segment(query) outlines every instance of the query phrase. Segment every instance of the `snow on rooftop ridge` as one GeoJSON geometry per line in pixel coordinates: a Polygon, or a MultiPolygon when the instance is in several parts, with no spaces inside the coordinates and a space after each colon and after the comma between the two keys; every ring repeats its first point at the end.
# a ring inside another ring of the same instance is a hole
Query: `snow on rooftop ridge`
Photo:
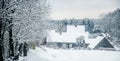
{"type": "Polygon", "coordinates": [[[95,38],[87,38],[86,37],[85,42],[90,44],[89,45],[88,47],[93,48],[105,37],[102,36],[98,36],[95,38]]]}
{"type": "Polygon", "coordinates": [[[72,25],[67,25],[67,32],[65,32],[61,34],[60,35],[57,31],[56,33],[55,30],[51,31],[49,34],[49,42],[69,42],[76,43],[76,38],[78,38],[78,37],[87,35],[85,31],[85,26],[81,25],[76,27],[72,25]]]}
{"type": "Polygon", "coordinates": [[[67,25],[67,32],[72,32],[73,33],[74,32],[85,33],[85,26],[84,25],[80,25],[75,27],[74,25],[67,25]]]}
{"type": "Polygon", "coordinates": [[[67,33],[63,33],[60,35],[59,33],[52,31],[51,33],[50,31],[50,35],[49,39],[50,37],[49,41],[52,42],[76,42],[75,36],[72,35],[74,34],[67,33]]]}

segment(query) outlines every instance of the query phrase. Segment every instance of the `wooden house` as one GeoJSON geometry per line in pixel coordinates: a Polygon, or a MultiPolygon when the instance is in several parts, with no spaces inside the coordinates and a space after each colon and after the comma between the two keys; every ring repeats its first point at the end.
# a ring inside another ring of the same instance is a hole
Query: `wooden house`
{"type": "MultiPolygon", "coordinates": [[[[67,27],[67,31],[65,32],[60,33],[56,32],[55,31],[55,30],[49,32],[49,37],[47,39],[47,46],[57,48],[77,48],[77,46],[79,46],[77,42],[77,38],[80,36],[84,35],[86,33],[85,30],[85,26],[81,25],[82,26],[76,26],[78,27],[71,25],[72,26],[68,25],[67,27]]],[[[86,45],[86,44],[85,43],[85,45],[86,45]]]]}
{"type": "Polygon", "coordinates": [[[57,48],[68,49],[72,48],[77,49],[89,49],[87,48],[92,49],[107,50],[115,50],[114,47],[109,39],[105,38],[105,36],[101,36],[101,34],[99,37],[99,35],[93,38],[89,38],[90,33],[85,31],[85,26],[83,25],[76,26],[70,25],[72,26],[68,25],[67,27],[67,31],[66,32],[62,32],[61,34],[57,32],[55,32],[55,30],[49,32],[49,36],[47,38],[47,46],[53,48],[57,48]]]}

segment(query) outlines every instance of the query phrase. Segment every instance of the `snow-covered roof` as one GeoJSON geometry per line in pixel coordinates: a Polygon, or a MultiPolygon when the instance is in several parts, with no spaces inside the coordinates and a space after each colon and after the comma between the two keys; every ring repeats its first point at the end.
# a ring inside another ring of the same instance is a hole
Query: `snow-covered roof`
{"type": "Polygon", "coordinates": [[[50,31],[48,41],[51,42],[75,42],[76,44],[76,38],[80,36],[85,34],[85,26],[81,25],[82,26],[78,26],[76,27],[72,25],[68,25],[67,28],[67,32],[62,32],[64,33],[60,34],[57,32],[55,32],[55,30],[50,31]]]}
{"type": "Polygon", "coordinates": [[[102,36],[98,36],[95,38],[85,38],[85,42],[90,44],[89,45],[88,47],[93,48],[105,37],[102,36]]]}
{"type": "Polygon", "coordinates": [[[61,34],[57,32],[54,31],[56,30],[50,31],[49,36],[47,41],[50,42],[65,42],[72,43],[76,43],[76,39],[80,37],[80,36],[84,36],[84,38],[86,43],[89,43],[89,46],[87,47],[93,48],[105,37],[101,36],[97,36],[96,38],[91,38],[87,37],[89,36],[89,33],[87,32],[85,32],[85,26],[79,25],[81,26],[74,27],[76,26],[69,26],[71,25],[67,26],[67,32],[64,32],[61,34]]]}

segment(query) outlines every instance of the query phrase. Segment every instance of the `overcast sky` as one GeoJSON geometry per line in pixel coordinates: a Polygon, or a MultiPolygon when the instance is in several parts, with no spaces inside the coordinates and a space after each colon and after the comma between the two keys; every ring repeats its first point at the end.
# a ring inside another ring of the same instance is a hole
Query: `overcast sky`
{"type": "Polygon", "coordinates": [[[50,1],[51,9],[51,13],[50,18],[55,19],[63,19],[67,18],[65,19],[76,18],[80,18],[78,19],[87,18],[99,18],[100,15],[104,13],[107,13],[113,11],[118,8],[120,8],[119,1],[120,3],[120,0],[48,0],[50,1]]]}

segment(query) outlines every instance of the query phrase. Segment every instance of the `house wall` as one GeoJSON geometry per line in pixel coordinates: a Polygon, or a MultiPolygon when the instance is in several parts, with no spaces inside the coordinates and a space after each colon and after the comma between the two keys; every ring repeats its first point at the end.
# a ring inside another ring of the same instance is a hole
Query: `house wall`
{"type": "Polygon", "coordinates": [[[59,49],[72,49],[70,48],[77,49],[87,49],[88,44],[85,43],[85,44],[72,43],[59,42],[47,42],[46,46],[50,48],[59,49]]]}
{"type": "Polygon", "coordinates": [[[73,48],[77,47],[76,43],[71,43],[59,42],[47,42],[46,46],[52,48],[59,49],[57,48],[66,49],[73,48]]]}

